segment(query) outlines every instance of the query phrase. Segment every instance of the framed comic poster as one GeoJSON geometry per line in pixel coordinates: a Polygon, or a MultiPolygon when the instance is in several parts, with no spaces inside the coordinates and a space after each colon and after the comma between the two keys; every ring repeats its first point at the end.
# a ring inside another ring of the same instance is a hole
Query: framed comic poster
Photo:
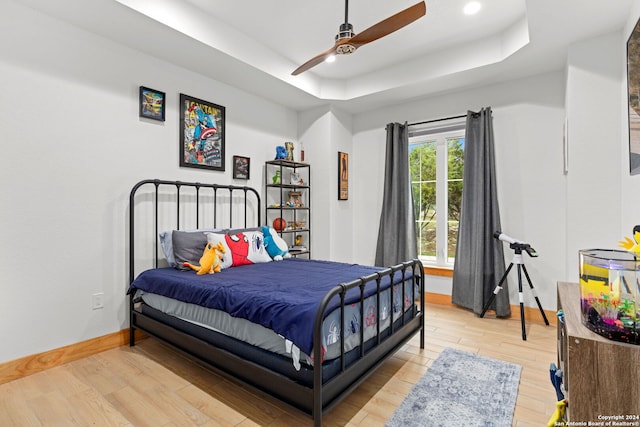
{"type": "Polygon", "coordinates": [[[236,155],[233,155],[233,179],[243,179],[248,180],[250,177],[250,158],[236,155]]]}
{"type": "Polygon", "coordinates": [[[219,171],[225,171],[225,107],[180,93],[180,166],[198,168],[219,171]]]}
{"type": "Polygon", "coordinates": [[[348,154],[343,152],[338,152],[338,200],[348,200],[348,181],[349,177],[348,170],[348,154]]]}
{"type": "Polygon", "coordinates": [[[165,121],[165,102],[166,96],[164,92],[142,86],[139,86],[139,117],[161,121],[165,121]]]}

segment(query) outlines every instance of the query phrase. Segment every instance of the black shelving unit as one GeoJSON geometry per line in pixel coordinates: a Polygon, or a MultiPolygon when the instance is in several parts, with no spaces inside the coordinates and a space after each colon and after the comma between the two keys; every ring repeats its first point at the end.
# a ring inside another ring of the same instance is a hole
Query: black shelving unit
{"type": "Polygon", "coordinates": [[[265,199],[266,221],[267,225],[273,226],[287,243],[289,247],[289,253],[293,256],[311,256],[310,249],[311,242],[310,171],[310,165],[306,163],[282,160],[265,161],[265,199]],[[282,229],[273,223],[278,217],[286,221],[286,226],[282,229]],[[296,240],[301,240],[303,245],[296,245],[296,240]],[[279,179],[274,178],[279,173],[279,179]]]}

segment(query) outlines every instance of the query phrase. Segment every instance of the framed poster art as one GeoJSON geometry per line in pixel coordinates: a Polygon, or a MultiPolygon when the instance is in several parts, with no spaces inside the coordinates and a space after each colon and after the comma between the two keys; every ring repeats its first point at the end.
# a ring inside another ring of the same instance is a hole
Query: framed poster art
{"type": "Polygon", "coordinates": [[[233,155],[233,179],[243,179],[248,180],[250,177],[250,158],[241,156],[233,155]]]}
{"type": "Polygon", "coordinates": [[[349,177],[348,170],[348,154],[343,152],[338,152],[338,200],[348,200],[348,181],[349,177]]]}
{"type": "Polygon", "coordinates": [[[142,86],[139,86],[139,117],[165,122],[165,104],[166,96],[164,92],[142,86]]]}
{"type": "Polygon", "coordinates": [[[640,19],[631,33],[627,42],[627,80],[629,144],[630,175],[640,174],[640,19]]]}
{"type": "Polygon", "coordinates": [[[219,171],[225,171],[225,107],[180,93],[180,166],[219,171]]]}

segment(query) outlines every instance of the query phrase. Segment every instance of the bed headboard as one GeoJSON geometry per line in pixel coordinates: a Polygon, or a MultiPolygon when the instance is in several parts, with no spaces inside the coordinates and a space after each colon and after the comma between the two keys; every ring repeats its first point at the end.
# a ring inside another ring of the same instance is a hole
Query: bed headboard
{"type": "Polygon", "coordinates": [[[207,228],[240,228],[257,227],[261,225],[260,195],[253,187],[150,179],[141,181],[134,185],[130,193],[129,204],[129,284],[135,279],[138,249],[152,250],[153,255],[146,260],[152,260],[153,268],[158,268],[159,254],[159,235],[161,231],[207,228]]]}

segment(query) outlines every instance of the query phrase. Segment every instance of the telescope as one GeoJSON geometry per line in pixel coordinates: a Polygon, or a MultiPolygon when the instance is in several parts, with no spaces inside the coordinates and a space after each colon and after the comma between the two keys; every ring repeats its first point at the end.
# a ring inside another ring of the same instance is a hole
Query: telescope
{"type": "Polygon", "coordinates": [[[512,261],[504,273],[489,299],[486,303],[480,317],[482,318],[493,302],[497,294],[503,289],[502,285],[506,280],[509,273],[513,266],[517,265],[518,285],[518,290],[520,306],[520,313],[522,333],[522,339],[526,340],[525,318],[522,279],[522,273],[524,273],[530,289],[533,294],[541,314],[546,325],[549,325],[549,323],[524,264],[522,254],[523,249],[527,253],[532,257],[538,257],[537,252],[527,243],[522,242],[505,234],[500,231],[496,231],[492,237],[510,244],[510,248],[514,250],[514,256],[512,261]]]}
{"type": "Polygon", "coordinates": [[[515,250],[517,254],[521,254],[523,249],[530,257],[537,257],[538,255],[536,251],[527,243],[522,242],[509,236],[505,234],[500,231],[496,231],[493,235],[493,237],[501,241],[506,242],[510,244],[510,248],[515,250]]]}

